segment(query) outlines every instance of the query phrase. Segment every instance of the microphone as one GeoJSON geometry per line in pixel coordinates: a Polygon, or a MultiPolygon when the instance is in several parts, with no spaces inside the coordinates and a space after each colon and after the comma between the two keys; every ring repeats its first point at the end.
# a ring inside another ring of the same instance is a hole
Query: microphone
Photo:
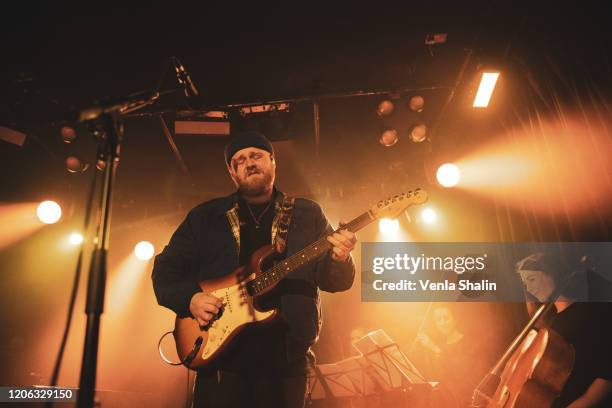
{"type": "Polygon", "coordinates": [[[200,108],[202,100],[201,102],[200,94],[189,74],[182,63],[175,57],[172,57],[173,66],[174,66],[179,84],[183,87],[183,90],[188,102],[189,107],[194,108],[200,108]]]}

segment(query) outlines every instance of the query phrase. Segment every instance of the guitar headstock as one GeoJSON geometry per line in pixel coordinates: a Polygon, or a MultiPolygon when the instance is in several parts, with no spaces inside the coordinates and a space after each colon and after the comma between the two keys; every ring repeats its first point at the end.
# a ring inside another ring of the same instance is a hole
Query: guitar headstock
{"type": "Polygon", "coordinates": [[[426,202],[428,198],[428,193],[418,187],[417,189],[410,191],[379,201],[376,205],[372,206],[370,210],[376,218],[395,218],[412,205],[417,205],[426,202]]]}

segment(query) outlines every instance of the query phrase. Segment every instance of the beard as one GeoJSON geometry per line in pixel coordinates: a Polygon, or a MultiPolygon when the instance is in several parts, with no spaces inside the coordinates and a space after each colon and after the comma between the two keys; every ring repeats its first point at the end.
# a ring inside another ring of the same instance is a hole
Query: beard
{"type": "Polygon", "coordinates": [[[261,195],[265,193],[273,187],[274,177],[271,171],[266,171],[259,168],[259,172],[246,177],[238,179],[238,190],[241,195],[249,197],[253,197],[261,195]]]}

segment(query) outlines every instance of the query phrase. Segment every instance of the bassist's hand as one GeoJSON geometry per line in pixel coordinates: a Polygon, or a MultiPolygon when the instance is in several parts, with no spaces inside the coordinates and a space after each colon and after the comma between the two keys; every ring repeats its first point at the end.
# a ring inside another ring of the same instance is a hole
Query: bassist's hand
{"type": "Polygon", "coordinates": [[[194,294],[190,302],[189,308],[191,313],[198,322],[199,326],[206,326],[215,316],[219,311],[222,306],[222,302],[219,298],[203,292],[199,292],[194,294]]]}

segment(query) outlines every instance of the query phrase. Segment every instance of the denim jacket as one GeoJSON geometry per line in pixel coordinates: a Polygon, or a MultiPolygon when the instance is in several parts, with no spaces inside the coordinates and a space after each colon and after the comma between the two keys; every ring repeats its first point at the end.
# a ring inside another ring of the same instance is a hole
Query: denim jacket
{"type": "MultiPolygon", "coordinates": [[[[156,256],[152,276],[154,290],[159,304],[172,310],[180,317],[191,316],[189,309],[191,297],[201,290],[197,282],[229,274],[239,266],[240,231],[238,216],[238,194],[234,194],[205,202],[192,209],[170,239],[169,243],[160,254],[156,256]]],[[[296,349],[305,350],[316,341],[322,323],[319,290],[330,292],[345,291],[352,286],[355,270],[352,258],[345,262],[336,262],[331,259],[331,251],[318,260],[302,267],[284,279],[299,284],[287,287],[310,287],[313,291],[294,291],[281,295],[279,308],[282,317],[288,325],[288,353],[296,349]]],[[[287,239],[286,255],[290,256],[333,230],[319,205],[311,200],[296,197],[287,239]]],[[[275,206],[277,214],[284,194],[278,191],[275,206]]]]}

